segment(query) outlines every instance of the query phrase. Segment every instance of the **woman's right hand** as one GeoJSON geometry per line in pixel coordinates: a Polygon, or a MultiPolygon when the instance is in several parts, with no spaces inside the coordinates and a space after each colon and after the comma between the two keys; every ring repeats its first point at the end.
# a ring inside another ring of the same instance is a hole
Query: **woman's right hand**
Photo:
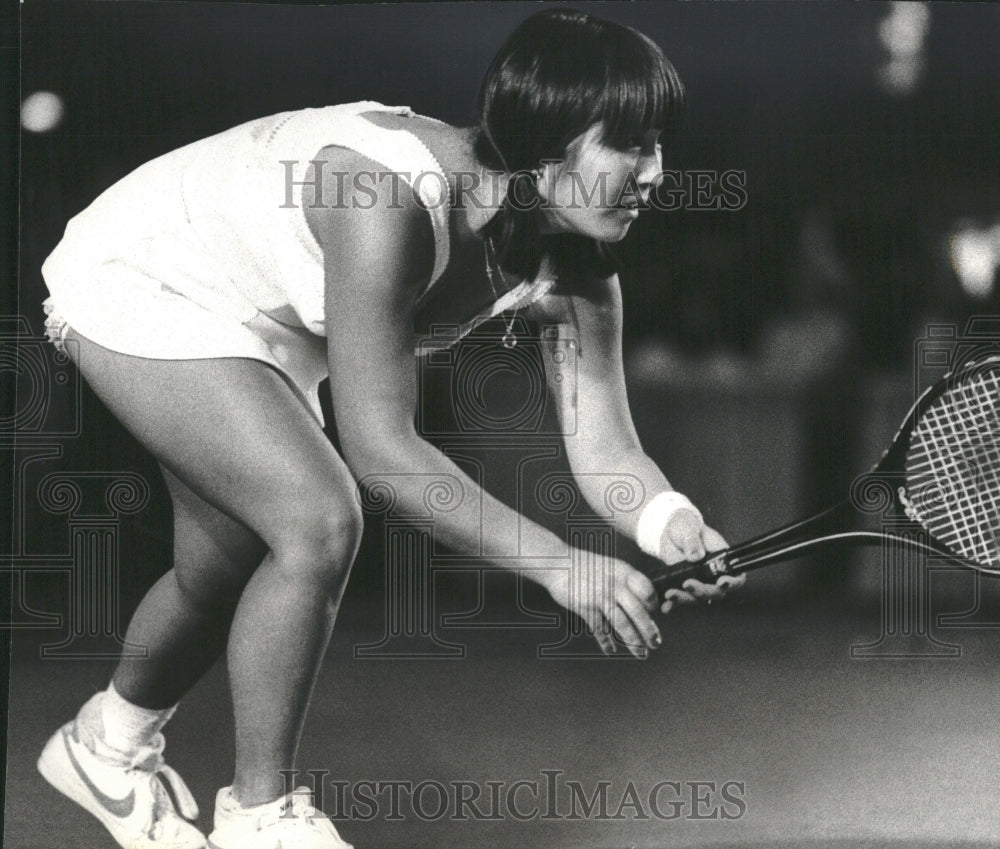
{"type": "Polygon", "coordinates": [[[544,584],[557,603],[578,616],[585,622],[606,655],[618,651],[617,643],[622,643],[636,658],[645,659],[650,651],[662,643],[661,633],[650,615],[656,609],[657,597],[654,586],[647,577],[624,561],[611,558],[598,558],[583,554],[573,558],[571,569],[547,569],[544,584]]]}

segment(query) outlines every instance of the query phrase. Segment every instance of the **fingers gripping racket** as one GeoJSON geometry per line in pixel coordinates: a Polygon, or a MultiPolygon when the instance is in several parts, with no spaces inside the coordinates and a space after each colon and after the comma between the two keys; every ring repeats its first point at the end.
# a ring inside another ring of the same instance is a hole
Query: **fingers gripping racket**
{"type": "Polygon", "coordinates": [[[650,576],[658,590],[677,587],[690,578],[710,582],[725,574],[735,575],[801,555],[817,547],[837,543],[879,544],[890,539],[973,569],[1000,572],[1000,355],[965,364],[926,390],[910,410],[890,446],[872,471],[856,480],[847,499],[827,510],[711,555],[698,562],[684,562],[659,568],[650,576]],[[927,532],[910,536],[858,529],[864,518],[864,500],[873,483],[880,483],[893,507],[927,532]]]}

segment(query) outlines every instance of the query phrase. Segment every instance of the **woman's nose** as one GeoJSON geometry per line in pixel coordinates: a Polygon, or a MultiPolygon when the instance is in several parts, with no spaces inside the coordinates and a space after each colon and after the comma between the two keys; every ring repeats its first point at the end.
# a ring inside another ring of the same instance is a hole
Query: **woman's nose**
{"type": "Polygon", "coordinates": [[[662,178],[662,158],[660,146],[656,144],[655,148],[643,153],[637,163],[636,180],[645,201],[650,193],[662,178]]]}

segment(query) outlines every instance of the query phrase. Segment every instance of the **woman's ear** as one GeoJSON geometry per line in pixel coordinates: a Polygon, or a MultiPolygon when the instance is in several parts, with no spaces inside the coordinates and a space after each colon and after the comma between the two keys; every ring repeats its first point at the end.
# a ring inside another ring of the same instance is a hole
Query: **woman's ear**
{"type": "Polygon", "coordinates": [[[531,172],[536,193],[543,205],[554,199],[553,192],[563,164],[561,160],[543,160],[542,164],[531,172]]]}

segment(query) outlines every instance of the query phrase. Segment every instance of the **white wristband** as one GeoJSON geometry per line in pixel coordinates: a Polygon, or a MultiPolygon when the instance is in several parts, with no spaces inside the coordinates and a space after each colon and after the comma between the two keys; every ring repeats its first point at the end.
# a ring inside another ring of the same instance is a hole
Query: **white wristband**
{"type": "Polygon", "coordinates": [[[638,522],[636,537],[636,542],[645,553],[655,557],[660,555],[662,535],[677,510],[686,509],[692,511],[697,517],[699,522],[703,521],[702,515],[687,497],[677,491],[664,491],[655,496],[643,509],[638,522]]]}

